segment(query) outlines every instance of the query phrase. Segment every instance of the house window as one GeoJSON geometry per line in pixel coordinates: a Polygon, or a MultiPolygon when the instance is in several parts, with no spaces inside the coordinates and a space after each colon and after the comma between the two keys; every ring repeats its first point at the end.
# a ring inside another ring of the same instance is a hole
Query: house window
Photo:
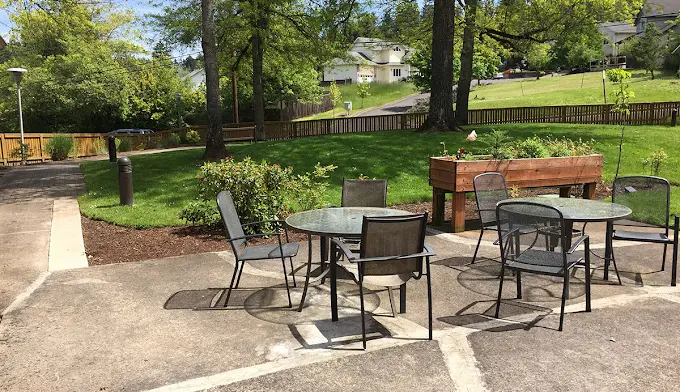
{"type": "Polygon", "coordinates": [[[395,48],[394,46],[394,51],[396,52],[400,52],[401,50],[397,45],[395,48]]]}
{"type": "Polygon", "coordinates": [[[393,68],[392,71],[393,77],[401,77],[401,69],[399,68],[393,68]]]}

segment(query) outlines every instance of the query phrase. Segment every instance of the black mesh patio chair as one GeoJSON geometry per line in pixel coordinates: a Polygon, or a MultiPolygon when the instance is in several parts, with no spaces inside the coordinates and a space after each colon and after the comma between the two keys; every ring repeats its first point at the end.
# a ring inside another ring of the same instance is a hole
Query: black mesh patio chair
{"type": "MultiPolygon", "coordinates": [[[[425,242],[427,214],[388,217],[364,217],[362,229],[361,244],[359,254],[353,253],[347,244],[340,239],[336,238],[331,241],[338,246],[349,262],[358,264],[358,281],[360,296],[363,347],[366,348],[365,313],[364,307],[363,284],[365,280],[369,283],[390,287],[400,287],[400,290],[405,290],[405,283],[412,279],[419,280],[424,274],[427,279],[428,315],[429,339],[432,340],[432,306],[430,268],[430,257],[435,255],[425,242]]],[[[405,302],[405,291],[401,291],[402,295],[402,307],[405,302]]],[[[394,303],[390,297],[393,313],[395,313],[394,303]]]]}
{"type": "MultiPolygon", "coordinates": [[[[231,193],[227,191],[223,191],[218,194],[217,201],[218,208],[224,224],[227,236],[227,240],[230,244],[235,258],[234,272],[228,289],[223,291],[215,304],[217,308],[223,297],[226,297],[222,306],[226,308],[232,291],[238,288],[243,268],[246,262],[257,260],[281,260],[287,293],[289,306],[292,307],[288,277],[285,260],[287,257],[290,261],[291,271],[293,271],[293,265],[292,258],[296,256],[299,249],[299,243],[289,243],[288,234],[283,221],[275,220],[252,222],[241,224],[231,193]],[[246,235],[243,227],[267,224],[281,225],[283,232],[262,233],[246,235]],[[256,246],[248,245],[247,240],[251,238],[265,237],[266,236],[277,237],[278,244],[256,246]],[[285,234],[285,244],[281,238],[281,234],[285,234]]],[[[293,284],[296,285],[293,273],[293,284]]]]}
{"type": "Polygon", "coordinates": [[[387,180],[373,180],[343,179],[341,206],[344,207],[386,207],[387,191],[387,180]]]}
{"type": "Polygon", "coordinates": [[[481,222],[481,229],[480,233],[471,263],[475,263],[480,244],[485,230],[497,230],[496,223],[496,206],[498,202],[509,199],[505,179],[501,173],[491,172],[476,175],[473,180],[473,184],[478,211],[481,222]]]}
{"type": "Polygon", "coordinates": [[[495,220],[508,230],[497,229],[502,263],[501,267],[499,287],[495,315],[498,319],[506,268],[516,273],[517,299],[522,299],[521,277],[523,272],[542,275],[554,276],[563,278],[563,286],[559,330],[562,331],[563,325],[565,302],[569,294],[569,282],[570,272],[577,264],[584,263],[585,267],[586,303],[586,311],[591,312],[590,275],[590,256],[589,237],[585,235],[572,239],[572,246],[568,249],[564,246],[568,241],[563,216],[556,208],[537,203],[517,201],[506,201],[498,204],[495,220]],[[573,253],[582,242],[585,246],[584,257],[576,257],[573,253]],[[529,228],[534,227],[530,232],[524,232],[519,228],[529,228]],[[554,235],[546,235],[547,231],[554,235]]]}
{"type": "MultiPolygon", "coordinates": [[[[666,179],[652,176],[623,176],[615,179],[612,191],[612,202],[629,207],[632,211],[631,220],[616,221],[612,239],[616,240],[663,244],[663,252],[661,270],[665,270],[666,259],[668,246],[672,246],[672,272],[671,285],[675,287],[677,270],[679,218],[670,213],[670,184],[666,179]],[[650,230],[640,231],[639,228],[655,228],[660,230],[651,232],[650,230]],[[668,237],[671,229],[674,233],[673,238],[668,237]],[[670,226],[671,215],[674,219],[674,225],[670,226]]],[[[612,250],[612,259],[616,268],[613,248],[612,250]]]]}

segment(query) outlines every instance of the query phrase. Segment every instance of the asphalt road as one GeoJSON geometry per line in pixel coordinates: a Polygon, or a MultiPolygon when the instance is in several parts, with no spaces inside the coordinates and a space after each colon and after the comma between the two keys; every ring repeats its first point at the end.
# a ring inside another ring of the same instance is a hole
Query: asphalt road
{"type": "MultiPolygon", "coordinates": [[[[387,115],[394,114],[403,113],[416,104],[417,100],[424,99],[429,99],[430,93],[423,93],[421,94],[414,94],[401,99],[367,111],[359,113],[354,117],[387,115]]],[[[501,79],[483,80],[482,85],[502,83],[512,82],[516,82],[523,79],[515,78],[517,79],[501,79]]],[[[473,88],[477,86],[477,80],[473,80],[470,87],[473,88]]]]}

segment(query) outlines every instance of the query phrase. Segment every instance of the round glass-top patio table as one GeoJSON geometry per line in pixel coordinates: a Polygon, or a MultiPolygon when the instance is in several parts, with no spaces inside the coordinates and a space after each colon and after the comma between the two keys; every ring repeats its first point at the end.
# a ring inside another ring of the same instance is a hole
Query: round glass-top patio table
{"type": "MultiPolygon", "coordinates": [[[[572,198],[544,197],[527,197],[523,198],[517,198],[499,202],[499,204],[512,201],[522,201],[538,203],[556,208],[561,212],[564,218],[566,227],[566,233],[572,233],[573,222],[606,222],[605,253],[604,258],[605,264],[604,275],[604,279],[608,280],[609,264],[611,259],[613,243],[612,244],[613,226],[613,222],[622,219],[629,217],[632,213],[631,209],[625,206],[614,203],[588,199],[572,198]]],[[[617,277],[620,284],[620,278],[617,273],[617,277]]]]}
{"type": "Polygon", "coordinates": [[[565,220],[575,222],[604,222],[617,220],[625,218],[632,214],[632,210],[625,206],[614,203],[588,199],[572,198],[546,197],[527,197],[523,198],[517,198],[506,201],[522,201],[538,203],[556,208],[561,212],[565,220]]]}
{"type": "MultiPolygon", "coordinates": [[[[322,270],[328,257],[328,237],[360,238],[361,234],[364,216],[375,217],[400,216],[413,214],[408,211],[387,208],[367,207],[330,207],[321,209],[305,211],[293,214],[286,219],[286,224],[289,229],[308,234],[308,259],[305,283],[298,311],[302,311],[308,289],[313,255],[312,248],[312,235],[320,235],[321,260],[322,270]]],[[[315,278],[323,283],[326,273],[329,273],[331,298],[331,317],[333,321],[338,321],[337,298],[336,263],[333,254],[330,259],[330,269],[322,271],[319,277],[315,278]]]]}
{"type": "Polygon", "coordinates": [[[357,237],[361,235],[363,216],[378,217],[409,215],[413,213],[396,209],[369,207],[330,207],[321,209],[305,211],[291,215],[286,220],[287,226],[291,229],[313,235],[345,237],[357,237]]]}

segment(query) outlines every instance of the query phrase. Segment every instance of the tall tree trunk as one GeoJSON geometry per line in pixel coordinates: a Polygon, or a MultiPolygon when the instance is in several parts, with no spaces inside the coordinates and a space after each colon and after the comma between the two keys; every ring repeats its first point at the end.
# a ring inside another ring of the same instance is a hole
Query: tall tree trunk
{"type": "Polygon", "coordinates": [[[257,5],[258,1],[252,1],[256,8],[256,15],[254,21],[254,30],[251,38],[251,42],[253,61],[253,83],[254,115],[256,130],[256,136],[257,140],[265,140],[266,137],[264,128],[265,116],[263,78],[263,60],[262,33],[266,27],[266,21],[262,13],[263,11],[257,5]]]}
{"type": "Polygon", "coordinates": [[[475,20],[478,4],[478,0],[467,0],[465,12],[465,24],[463,36],[463,44],[461,52],[461,69],[457,88],[456,111],[456,122],[460,124],[468,124],[468,119],[469,97],[473,71],[472,71],[474,51],[474,42],[475,20]]]}
{"type": "Polygon", "coordinates": [[[227,153],[222,134],[219,80],[219,72],[217,62],[217,50],[214,32],[215,30],[214,19],[213,0],[201,0],[202,22],[202,46],[204,57],[204,66],[206,77],[206,89],[208,128],[206,140],[206,147],[203,159],[206,161],[217,161],[225,157],[227,153]]]}
{"type": "Polygon", "coordinates": [[[434,132],[458,130],[454,118],[452,89],[453,91],[453,52],[454,18],[455,11],[454,0],[435,0],[432,32],[432,71],[430,104],[428,117],[424,124],[419,128],[417,132],[434,132]]]}

